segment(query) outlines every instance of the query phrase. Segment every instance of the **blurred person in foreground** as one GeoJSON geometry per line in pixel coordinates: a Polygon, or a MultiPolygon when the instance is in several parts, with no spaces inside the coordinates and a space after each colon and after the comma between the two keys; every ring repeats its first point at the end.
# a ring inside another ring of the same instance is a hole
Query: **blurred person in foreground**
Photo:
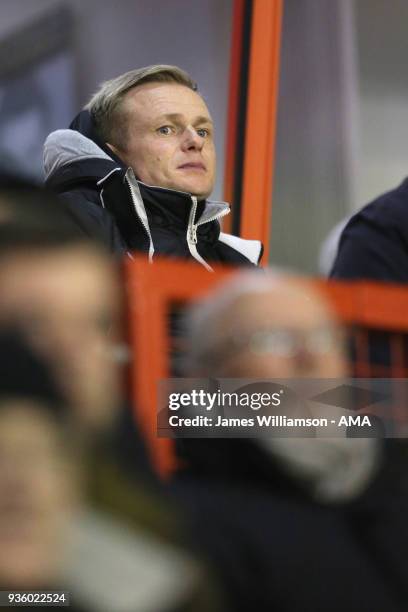
{"type": "MultiPolygon", "coordinates": [[[[229,599],[229,609],[238,612],[275,610],[281,612],[371,611],[377,612],[406,610],[408,602],[408,542],[405,515],[407,508],[406,479],[397,461],[385,456],[380,441],[372,438],[302,438],[300,431],[297,437],[276,437],[252,439],[184,439],[178,441],[185,467],[176,477],[174,489],[190,510],[192,530],[222,579],[229,599]]],[[[325,301],[304,282],[271,271],[264,274],[257,271],[237,274],[192,309],[188,321],[188,352],[184,374],[191,377],[227,378],[288,379],[313,378],[344,378],[347,374],[345,349],[339,338],[339,326],[325,301]]]]}
{"type": "Polygon", "coordinates": [[[98,431],[103,435],[90,458],[94,463],[93,485],[95,497],[119,512],[131,513],[136,521],[145,521],[155,529],[171,532],[173,528],[172,512],[168,511],[160,493],[158,499],[148,493],[149,487],[160,489],[154,475],[140,434],[135,424],[131,408],[126,404],[120,365],[115,358],[115,351],[120,335],[122,308],[122,293],[115,264],[100,244],[84,236],[68,216],[54,195],[24,182],[9,179],[0,183],[0,324],[18,326],[38,351],[51,362],[59,384],[66,395],[76,420],[77,434],[86,438],[98,431]]]}
{"type": "Polygon", "coordinates": [[[184,70],[172,65],[154,65],[132,70],[103,83],[71,125],[69,130],[58,130],[50,134],[45,143],[44,161],[47,186],[54,190],[76,215],[78,224],[94,235],[100,236],[111,251],[122,253],[133,250],[145,253],[151,262],[156,254],[191,259],[211,271],[211,264],[216,262],[250,266],[259,262],[262,249],[260,241],[248,240],[220,232],[220,220],[230,212],[229,204],[209,200],[215,181],[216,157],[214,139],[214,125],[208,108],[194,81],[184,70]]]}
{"type": "MultiPolygon", "coordinates": [[[[35,349],[50,362],[62,391],[67,397],[75,428],[75,435],[87,445],[87,495],[95,506],[125,522],[130,526],[185,551],[189,547],[182,517],[154,473],[133,414],[135,408],[127,405],[114,348],[121,336],[122,294],[114,263],[101,245],[83,235],[71,221],[60,202],[40,188],[18,181],[7,180],[0,183],[0,325],[13,325],[22,330],[35,349]]],[[[212,595],[212,584],[208,577],[199,582],[204,609],[208,609],[207,596],[212,598],[212,608],[218,605],[212,595]]]]}
{"type": "Polygon", "coordinates": [[[88,427],[98,427],[111,422],[120,398],[118,370],[112,355],[119,338],[120,308],[120,290],[116,270],[103,248],[80,232],[57,200],[35,185],[16,179],[0,177],[0,323],[18,322],[24,327],[38,349],[52,359],[59,379],[81,421],[88,427]]]}
{"type": "Polygon", "coordinates": [[[88,475],[86,457],[90,440],[77,435],[77,422],[59,389],[46,362],[38,356],[18,334],[0,330],[0,589],[6,591],[67,591],[70,598],[70,609],[74,612],[128,612],[143,611],[170,612],[194,610],[210,610],[203,601],[195,601],[202,576],[200,567],[188,555],[163,544],[144,531],[131,528],[123,521],[113,520],[109,513],[90,507],[86,494],[88,475]]]}
{"type": "Polygon", "coordinates": [[[51,359],[60,383],[69,396],[71,404],[76,412],[84,435],[88,430],[110,428],[115,421],[121,433],[117,448],[118,454],[125,456],[129,452],[129,460],[138,463],[140,473],[151,471],[145,450],[134,424],[132,410],[127,406],[125,410],[119,408],[124,402],[123,355],[127,352],[123,340],[123,328],[125,296],[119,273],[119,261],[112,260],[103,244],[79,229],[72,212],[52,194],[35,184],[10,173],[0,173],[0,322],[17,322],[23,326],[38,349],[51,359]]]}

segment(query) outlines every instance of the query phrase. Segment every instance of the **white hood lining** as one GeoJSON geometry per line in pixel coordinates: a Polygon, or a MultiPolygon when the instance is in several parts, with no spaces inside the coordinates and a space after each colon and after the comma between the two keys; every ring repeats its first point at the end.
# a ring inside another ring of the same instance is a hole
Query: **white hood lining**
{"type": "Polygon", "coordinates": [[[258,265],[261,256],[262,250],[262,245],[260,241],[256,240],[251,240],[245,239],[229,234],[221,232],[219,237],[219,241],[229,246],[239,252],[250,260],[252,264],[258,265]]]}
{"type": "Polygon", "coordinates": [[[51,133],[47,138],[44,145],[44,167],[46,180],[62,166],[81,160],[90,159],[103,159],[114,163],[114,160],[110,157],[97,145],[90,139],[74,130],[66,129],[62,130],[57,130],[51,133]]]}

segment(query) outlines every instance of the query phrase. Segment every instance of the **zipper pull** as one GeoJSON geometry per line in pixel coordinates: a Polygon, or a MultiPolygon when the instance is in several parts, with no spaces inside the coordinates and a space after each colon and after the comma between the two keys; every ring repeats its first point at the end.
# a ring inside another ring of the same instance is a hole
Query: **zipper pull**
{"type": "Polygon", "coordinates": [[[193,244],[197,244],[197,226],[193,224],[191,227],[190,232],[190,240],[193,244]]]}

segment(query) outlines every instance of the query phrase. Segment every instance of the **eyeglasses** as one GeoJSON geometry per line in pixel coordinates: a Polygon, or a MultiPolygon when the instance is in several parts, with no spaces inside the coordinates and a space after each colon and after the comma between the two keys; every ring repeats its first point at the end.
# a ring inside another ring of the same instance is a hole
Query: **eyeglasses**
{"type": "Polygon", "coordinates": [[[317,356],[323,356],[333,351],[341,350],[344,345],[344,334],[338,329],[334,327],[323,326],[305,330],[301,330],[290,328],[274,328],[268,327],[245,334],[238,334],[226,339],[218,348],[213,351],[213,355],[218,359],[223,358],[240,350],[248,350],[257,355],[269,355],[286,358],[291,358],[304,351],[317,356]]]}

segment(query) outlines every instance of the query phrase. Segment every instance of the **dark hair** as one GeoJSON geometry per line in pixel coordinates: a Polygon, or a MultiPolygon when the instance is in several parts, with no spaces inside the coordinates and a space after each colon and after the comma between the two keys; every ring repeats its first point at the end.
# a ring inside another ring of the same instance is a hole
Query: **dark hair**
{"type": "Polygon", "coordinates": [[[27,399],[39,401],[59,421],[65,414],[67,401],[55,380],[49,364],[39,356],[19,332],[15,329],[0,330],[0,412],[4,404],[4,400],[17,399],[27,399]]]}

